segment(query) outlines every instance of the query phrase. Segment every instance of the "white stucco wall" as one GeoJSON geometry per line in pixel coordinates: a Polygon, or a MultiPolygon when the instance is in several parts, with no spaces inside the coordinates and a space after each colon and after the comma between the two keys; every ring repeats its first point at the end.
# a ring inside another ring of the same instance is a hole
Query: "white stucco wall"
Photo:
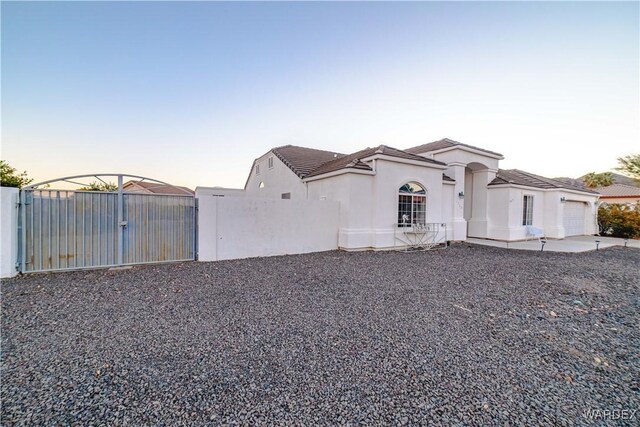
{"type": "Polygon", "coordinates": [[[442,214],[443,220],[446,224],[447,240],[456,240],[456,237],[454,229],[454,214],[456,205],[462,206],[463,202],[463,199],[459,198],[455,191],[456,187],[454,182],[443,181],[443,197],[442,214]]]}
{"type": "MultiPolygon", "coordinates": [[[[472,152],[467,151],[461,147],[438,153],[433,153],[432,156],[434,159],[448,164],[453,163],[469,164],[474,163],[478,163],[483,165],[487,168],[497,170],[499,167],[499,159],[492,155],[472,152]]],[[[423,156],[431,156],[431,153],[422,153],[423,156]]]]}
{"type": "Polygon", "coordinates": [[[251,171],[245,189],[247,197],[262,197],[276,199],[282,199],[282,193],[291,193],[291,199],[298,200],[302,200],[307,199],[307,191],[306,184],[287,166],[271,152],[270,152],[257,159],[251,171]],[[268,158],[273,157],[273,168],[268,168],[268,158]],[[259,165],[260,173],[256,175],[256,165],[259,165]],[[264,182],[264,188],[260,188],[260,182],[264,182]]]}
{"type": "Polygon", "coordinates": [[[18,252],[17,230],[18,210],[17,206],[19,190],[16,188],[4,187],[0,187],[0,278],[7,278],[17,275],[16,267],[18,252]]]}
{"type": "Polygon", "coordinates": [[[442,168],[425,167],[382,160],[376,160],[376,179],[374,185],[374,195],[373,240],[375,248],[387,248],[392,247],[396,244],[395,237],[395,226],[398,220],[399,188],[407,182],[417,182],[425,188],[427,193],[426,212],[426,223],[447,223],[453,219],[444,217],[444,208],[445,200],[443,189],[442,168]]]}
{"type": "Polygon", "coordinates": [[[339,247],[345,249],[369,248],[373,246],[372,237],[372,228],[374,193],[373,189],[374,181],[374,176],[355,173],[348,173],[329,177],[324,179],[308,182],[309,199],[316,200],[329,200],[340,203],[339,232],[339,247]]]}
{"type": "Polygon", "coordinates": [[[525,195],[534,195],[533,208],[533,226],[542,230],[547,238],[560,239],[566,237],[563,224],[565,203],[561,201],[562,196],[568,201],[576,201],[585,202],[585,234],[597,234],[596,218],[597,204],[597,196],[558,189],[546,190],[513,186],[488,187],[488,205],[489,219],[488,238],[497,240],[514,241],[526,239],[526,226],[522,226],[523,214],[523,199],[525,195]]]}
{"type": "Polygon", "coordinates": [[[352,173],[343,174],[315,181],[308,181],[309,198],[333,200],[340,202],[342,207],[340,217],[339,248],[351,250],[375,248],[380,249],[392,248],[402,243],[396,240],[396,228],[398,209],[399,188],[408,182],[419,182],[427,191],[427,205],[426,222],[450,224],[453,220],[453,193],[455,186],[442,181],[443,168],[426,167],[379,159],[370,163],[376,175],[352,173]]]}
{"type": "Polygon", "coordinates": [[[210,261],[241,258],[305,253],[338,249],[339,203],[330,201],[285,200],[261,198],[200,196],[198,200],[199,207],[198,256],[199,261],[210,261]]]}
{"type": "Polygon", "coordinates": [[[229,188],[217,187],[202,187],[198,186],[195,191],[196,197],[203,196],[208,196],[231,197],[246,197],[246,192],[242,189],[229,188]]]}

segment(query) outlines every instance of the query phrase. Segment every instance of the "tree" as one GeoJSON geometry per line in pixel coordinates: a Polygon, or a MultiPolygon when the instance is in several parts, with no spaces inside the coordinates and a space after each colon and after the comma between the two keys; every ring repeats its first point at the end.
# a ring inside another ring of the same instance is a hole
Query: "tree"
{"type": "Polygon", "coordinates": [[[23,173],[18,173],[16,169],[12,167],[4,160],[0,160],[0,182],[1,186],[8,187],[14,187],[21,188],[31,183],[33,179],[28,177],[26,171],[21,172],[23,173]]]}
{"type": "Polygon", "coordinates": [[[640,183],[640,154],[633,154],[618,158],[619,167],[615,169],[625,174],[633,178],[640,183]]]}
{"type": "Polygon", "coordinates": [[[582,179],[587,187],[590,188],[604,187],[609,186],[613,184],[613,174],[610,172],[599,173],[591,172],[582,177],[582,179]]]}
{"type": "Polygon", "coordinates": [[[118,190],[118,185],[111,182],[102,182],[94,181],[86,186],[78,189],[80,191],[93,191],[112,192],[118,190]]]}
{"type": "Polygon", "coordinates": [[[600,231],[603,235],[615,237],[630,238],[636,238],[640,237],[640,202],[634,205],[612,204],[602,203],[598,209],[598,223],[600,231]]]}

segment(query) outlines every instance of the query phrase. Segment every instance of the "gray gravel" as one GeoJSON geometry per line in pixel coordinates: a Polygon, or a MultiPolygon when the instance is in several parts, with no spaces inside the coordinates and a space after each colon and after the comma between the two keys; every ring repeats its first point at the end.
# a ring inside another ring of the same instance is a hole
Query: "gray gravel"
{"type": "MultiPolygon", "coordinates": [[[[208,263],[190,263],[138,267],[125,271],[100,271],[29,275],[2,283],[2,425],[202,425],[206,424],[281,425],[348,424],[513,425],[581,425],[605,423],[583,417],[587,409],[640,409],[639,250],[618,248],[580,254],[523,252],[459,244],[448,249],[428,252],[337,252],[208,263]]],[[[638,425],[639,413],[632,420],[617,420],[619,425],[638,425]]]]}

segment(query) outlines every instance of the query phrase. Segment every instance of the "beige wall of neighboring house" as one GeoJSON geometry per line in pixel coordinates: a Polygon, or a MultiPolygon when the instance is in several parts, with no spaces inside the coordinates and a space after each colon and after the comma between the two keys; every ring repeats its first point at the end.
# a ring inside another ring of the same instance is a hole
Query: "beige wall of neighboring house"
{"type": "Polygon", "coordinates": [[[638,187],[622,184],[613,184],[606,187],[599,187],[594,190],[600,194],[600,200],[602,203],[617,204],[634,204],[640,202],[640,188],[638,187]]]}
{"type": "Polygon", "coordinates": [[[604,197],[600,196],[600,202],[604,203],[615,204],[631,204],[640,203],[640,196],[630,197],[604,197]]]}

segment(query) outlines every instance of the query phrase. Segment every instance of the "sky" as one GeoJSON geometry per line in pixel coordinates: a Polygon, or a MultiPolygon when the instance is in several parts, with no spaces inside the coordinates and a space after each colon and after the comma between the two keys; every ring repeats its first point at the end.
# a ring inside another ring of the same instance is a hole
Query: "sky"
{"type": "Polygon", "coordinates": [[[501,168],[517,168],[543,175],[577,177],[587,172],[611,170],[620,156],[640,152],[640,3],[583,2],[533,3],[502,2],[406,3],[34,2],[1,2],[1,80],[2,158],[38,181],[87,173],[121,172],[151,177],[178,185],[243,187],[253,160],[276,146],[292,144],[345,153],[383,144],[402,149],[447,137],[504,154],[501,168]]]}

